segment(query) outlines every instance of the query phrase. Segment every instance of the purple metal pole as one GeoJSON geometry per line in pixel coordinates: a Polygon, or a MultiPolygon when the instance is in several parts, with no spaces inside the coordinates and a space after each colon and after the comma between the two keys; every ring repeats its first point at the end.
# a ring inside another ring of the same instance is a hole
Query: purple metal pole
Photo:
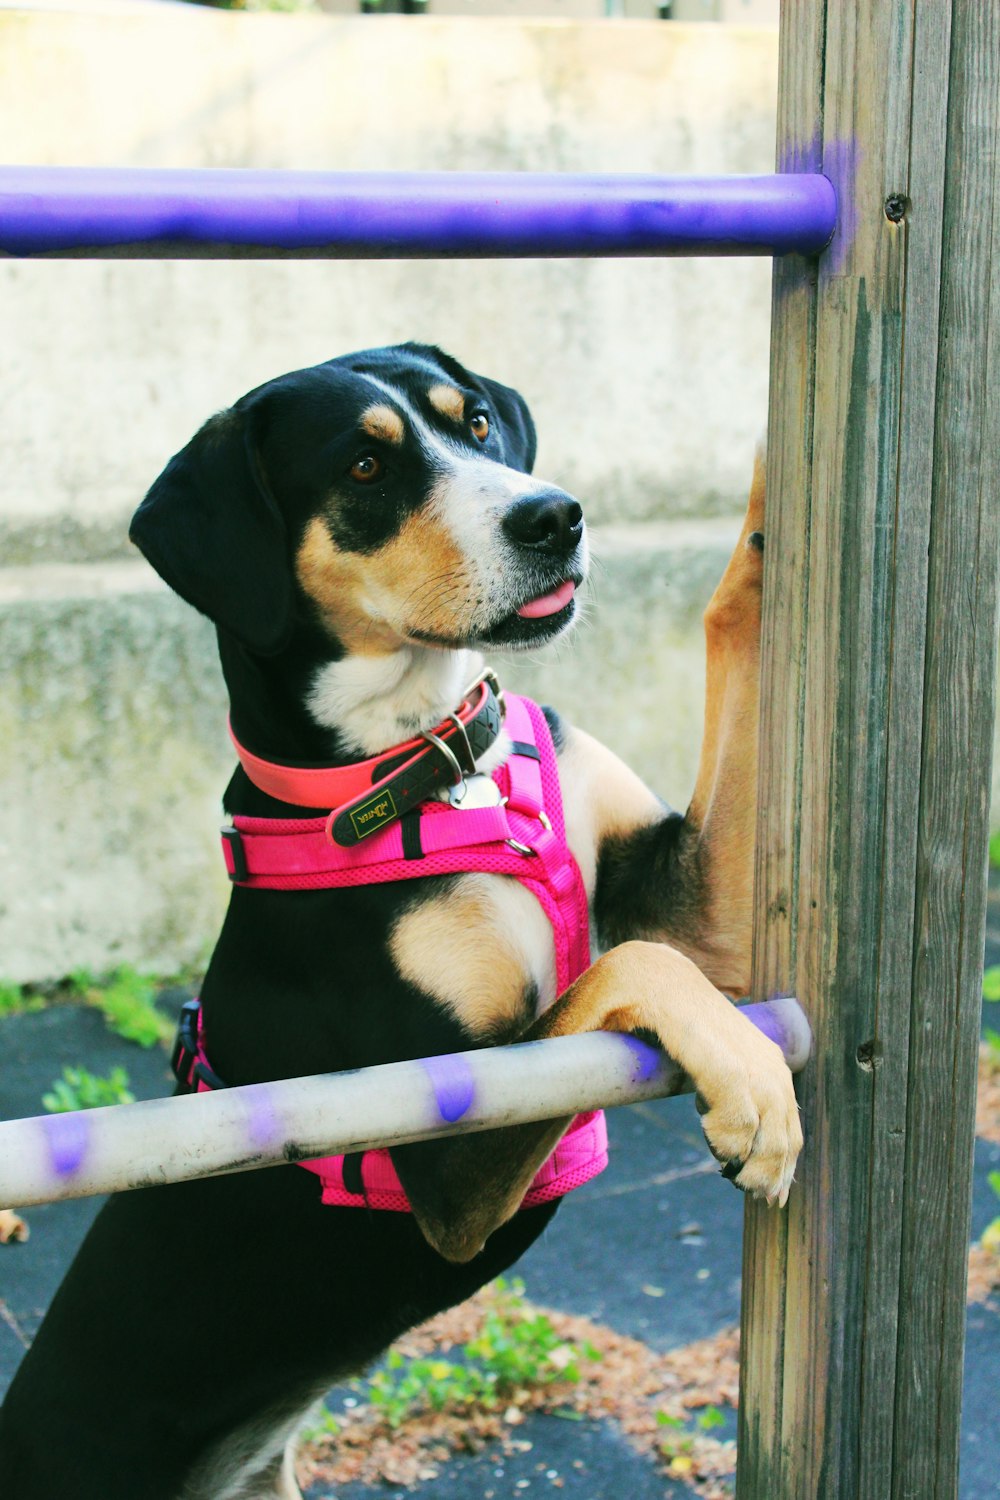
{"type": "Polygon", "coordinates": [[[830,180],[817,174],[697,178],[593,174],[343,173],[206,169],[23,167],[0,167],[0,252],[15,256],[159,257],[296,256],[315,258],[721,255],[816,254],[830,241],[836,224],[836,196],[830,180]]]}

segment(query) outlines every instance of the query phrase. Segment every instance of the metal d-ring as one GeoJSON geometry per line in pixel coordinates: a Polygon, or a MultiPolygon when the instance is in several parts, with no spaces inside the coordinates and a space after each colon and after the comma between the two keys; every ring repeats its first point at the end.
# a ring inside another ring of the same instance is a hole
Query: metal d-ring
{"type": "Polygon", "coordinates": [[[476,758],[465,725],[455,712],[446,715],[446,719],[454,724],[459,738],[464,749],[467,762],[465,769],[466,773],[471,775],[476,773],[476,758]]]}
{"type": "Polygon", "coordinates": [[[464,794],[465,782],[465,774],[461,765],[448,744],[442,739],[431,731],[423,731],[421,737],[438,749],[450,763],[455,773],[454,786],[461,786],[464,794]]]}
{"type": "Polygon", "coordinates": [[[508,838],[505,843],[519,853],[525,856],[536,857],[536,851],[532,848],[512,838],[508,838]]]}

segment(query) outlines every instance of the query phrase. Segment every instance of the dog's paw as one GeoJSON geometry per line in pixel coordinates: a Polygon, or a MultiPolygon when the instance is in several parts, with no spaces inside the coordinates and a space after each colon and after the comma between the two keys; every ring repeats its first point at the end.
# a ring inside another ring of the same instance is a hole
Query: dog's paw
{"type": "Polygon", "coordinates": [[[697,1079],[698,1107],[708,1145],[722,1165],[722,1174],[741,1189],[782,1207],[787,1200],[803,1139],[791,1074],[778,1047],[760,1034],[741,1043],[740,1051],[712,1071],[712,1076],[697,1079]]]}
{"type": "Polygon", "coordinates": [[[25,1220],[12,1210],[8,1209],[0,1209],[0,1244],[5,1244],[13,1242],[25,1242],[29,1237],[29,1228],[25,1220]]]}

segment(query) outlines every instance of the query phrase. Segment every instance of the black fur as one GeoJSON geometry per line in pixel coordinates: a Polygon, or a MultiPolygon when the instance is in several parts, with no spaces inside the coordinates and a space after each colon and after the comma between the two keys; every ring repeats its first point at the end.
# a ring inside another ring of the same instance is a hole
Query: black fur
{"type": "MultiPolygon", "coordinates": [[[[0,1474],[12,1500],[178,1500],[185,1484],[230,1432],[251,1421],[292,1417],[336,1379],[367,1364],[403,1329],[462,1299],[514,1261],[552,1218],[554,1205],[518,1213],[465,1265],[452,1264],[428,1246],[411,1215],[322,1207],[316,1177],[290,1167],[123,1194],[103,1208],[15,1379],[0,1417],[0,1474]]],[[[430,346],[411,345],[350,356],[270,382],[211,420],[167,466],[136,513],[131,535],[170,584],[216,622],[235,728],[245,744],[273,759],[331,764],[353,757],[333,726],[318,725],[303,701],[313,671],[342,653],[294,581],[292,559],[310,520],[353,462],[359,415],[373,400],[366,372],[409,391],[425,419],[459,441],[425,399],[428,376],[455,384],[491,413],[490,457],[527,473],[534,462],[536,432],[518,393],[475,375],[430,346]]],[[[521,1023],[510,1019],[489,1038],[470,1036],[450,1011],[401,978],[388,956],[387,937],[402,909],[443,888],[440,879],[337,890],[291,891],[235,889],[202,991],[209,1058],[226,1083],[243,1084],[442,1053],[514,1038],[534,1010],[535,992],[526,985],[521,1023]]],[[[339,546],[360,553],[378,546],[423,499],[433,478],[419,453],[396,449],[386,481],[349,494],[339,512],[339,546]]],[[[676,841],[670,823],[635,847],[611,848],[601,862],[598,909],[603,932],[619,937],[615,908],[646,902],[655,879],[671,885],[676,841]]],[[[467,1191],[468,1138],[394,1149],[393,1156],[410,1197],[446,1216],[456,1193],[467,1191]]],[[[238,771],[225,794],[229,813],[293,816],[314,811],[276,804],[238,771]]],[[[500,1173],[510,1132],[491,1137],[500,1173]]],[[[475,1152],[489,1152],[490,1138],[476,1136],[475,1152]]],[[[549,713],[558,748],[563,741],[557,717],[549,713]]]]}

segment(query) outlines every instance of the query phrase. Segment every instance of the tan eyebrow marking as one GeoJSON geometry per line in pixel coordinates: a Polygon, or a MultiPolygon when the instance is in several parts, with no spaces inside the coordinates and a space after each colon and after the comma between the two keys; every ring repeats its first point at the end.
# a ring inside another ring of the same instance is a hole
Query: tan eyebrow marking
{"type": "Polygon", "coordinates": [[[367,408],[362,414],[359,425],[370,435],[396,445],[402,445],[405,435],[405,427],[402,417],[388,405],[377,403],[367,408]]]}
{"type": "Polygon", "coordinates": [[[429,389],[428,396],[431,405],[441,414],[457,422],[463,420],[465,407],[465,398],[458,389],[444,384],[437,384],[429,389]]]}

